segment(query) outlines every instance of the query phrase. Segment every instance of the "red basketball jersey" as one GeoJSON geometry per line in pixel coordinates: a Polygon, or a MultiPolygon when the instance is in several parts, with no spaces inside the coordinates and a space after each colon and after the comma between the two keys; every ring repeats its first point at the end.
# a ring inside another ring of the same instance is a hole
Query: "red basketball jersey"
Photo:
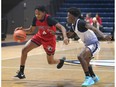
{"type": "Polygon", "coordinates": [[[39,33],[35,34],[43,39],[50,40],[50,38],[55,38],[55,34],[54,36],[53,32],[56,32],[56,27],[54,26],[49,26],[47,22],[47,19],[49,15],[47,14],[46,13],[45,20],[41,22],[40,20],[36,20],[36,25],[38,28],[38,32],[39,33]]]}

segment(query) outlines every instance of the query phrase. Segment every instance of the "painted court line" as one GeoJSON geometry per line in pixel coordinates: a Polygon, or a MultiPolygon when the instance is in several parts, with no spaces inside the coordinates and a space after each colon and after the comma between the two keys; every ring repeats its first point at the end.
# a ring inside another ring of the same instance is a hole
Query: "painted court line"
{"type": "Polygon", "coordinates": [[[104,87],[112,87],[114,85],[112,84],[108,84],[104,87]]]}
{"type": "MultiPolygon", "coordinates": [[[[61,70],[64,71],[82,71],[82,69],[77,69],[79,68],[75,69],[74,68],[68,69],[64,68],[60,69],[50,68],[40,68],[28,67],[30,68],[26,67],[25,69],[34,70],[48,70],[52,71],[50,70],[55,71],[61,70]]],[[[94,71],[105,72],[114,72],[114,70],[97,70],[97,69],[94,71]]],[[[8,67],[2,66],[2,68],[11,69],[17,68],[16,69],[20,67],[8,67]]]]}

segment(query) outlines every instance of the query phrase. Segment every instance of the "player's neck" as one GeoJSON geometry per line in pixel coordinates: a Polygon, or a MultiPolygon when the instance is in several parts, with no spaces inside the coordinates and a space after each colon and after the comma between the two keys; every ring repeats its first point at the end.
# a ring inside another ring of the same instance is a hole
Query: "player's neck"
{"type": "Polygon", "coordinates": [[[45,14],[40,21],[43,22],[45,20],[45,16],[46,16],[45,14]]]}
{"type": "Polygon", "coordinates": [[[75,18],[73,22],[73,24],[75,24],[78,18],[75,18]]]}

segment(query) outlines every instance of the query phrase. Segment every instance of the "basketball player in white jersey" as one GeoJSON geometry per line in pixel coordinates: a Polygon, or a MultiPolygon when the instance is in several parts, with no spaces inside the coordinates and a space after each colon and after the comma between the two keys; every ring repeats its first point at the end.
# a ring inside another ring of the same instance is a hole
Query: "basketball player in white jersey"
{"type": "Polygon", "coordinates": [[[104,35],[99,29],[97,29],[88,23],[87,23],[83,20],[81,20],[80,15],[81,17],[81,13],[80,9],[73,7],[72,7],[68,9],[67,18],[67,22],[72,24],[72,32],[75,32],[80,38],[85,45],[84,50],[78,55],[78,59],[80,62],[82,67],[85,74],[85,80],[82,85],[82,87],[85,87],[90,86],[99,81],[99,77],[94,73],[91,64],[90,66],[90,61],[95,53],[100,49],[99,44],[99,42],[96,35],[95,34],[95,33],[99,35],[99,36],[105,40],[111,40],[111,36],[104,35]]]}

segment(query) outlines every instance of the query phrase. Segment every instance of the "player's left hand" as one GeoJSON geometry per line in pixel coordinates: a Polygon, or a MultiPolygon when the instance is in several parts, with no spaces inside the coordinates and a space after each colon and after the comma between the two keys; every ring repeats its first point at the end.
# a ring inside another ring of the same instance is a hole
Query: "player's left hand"
{"type": "Polygon", "coordinates": [[[111,35],[105,35],[104,38],[105,40],[110,41],[112,39],[111,35]]]}
{"type": "Polygon", "coordinates": [[[66,37],[65,37],[63,42],[64,42],[65,45],[68,45],[69,41],[70,40],[66,37]]]}

